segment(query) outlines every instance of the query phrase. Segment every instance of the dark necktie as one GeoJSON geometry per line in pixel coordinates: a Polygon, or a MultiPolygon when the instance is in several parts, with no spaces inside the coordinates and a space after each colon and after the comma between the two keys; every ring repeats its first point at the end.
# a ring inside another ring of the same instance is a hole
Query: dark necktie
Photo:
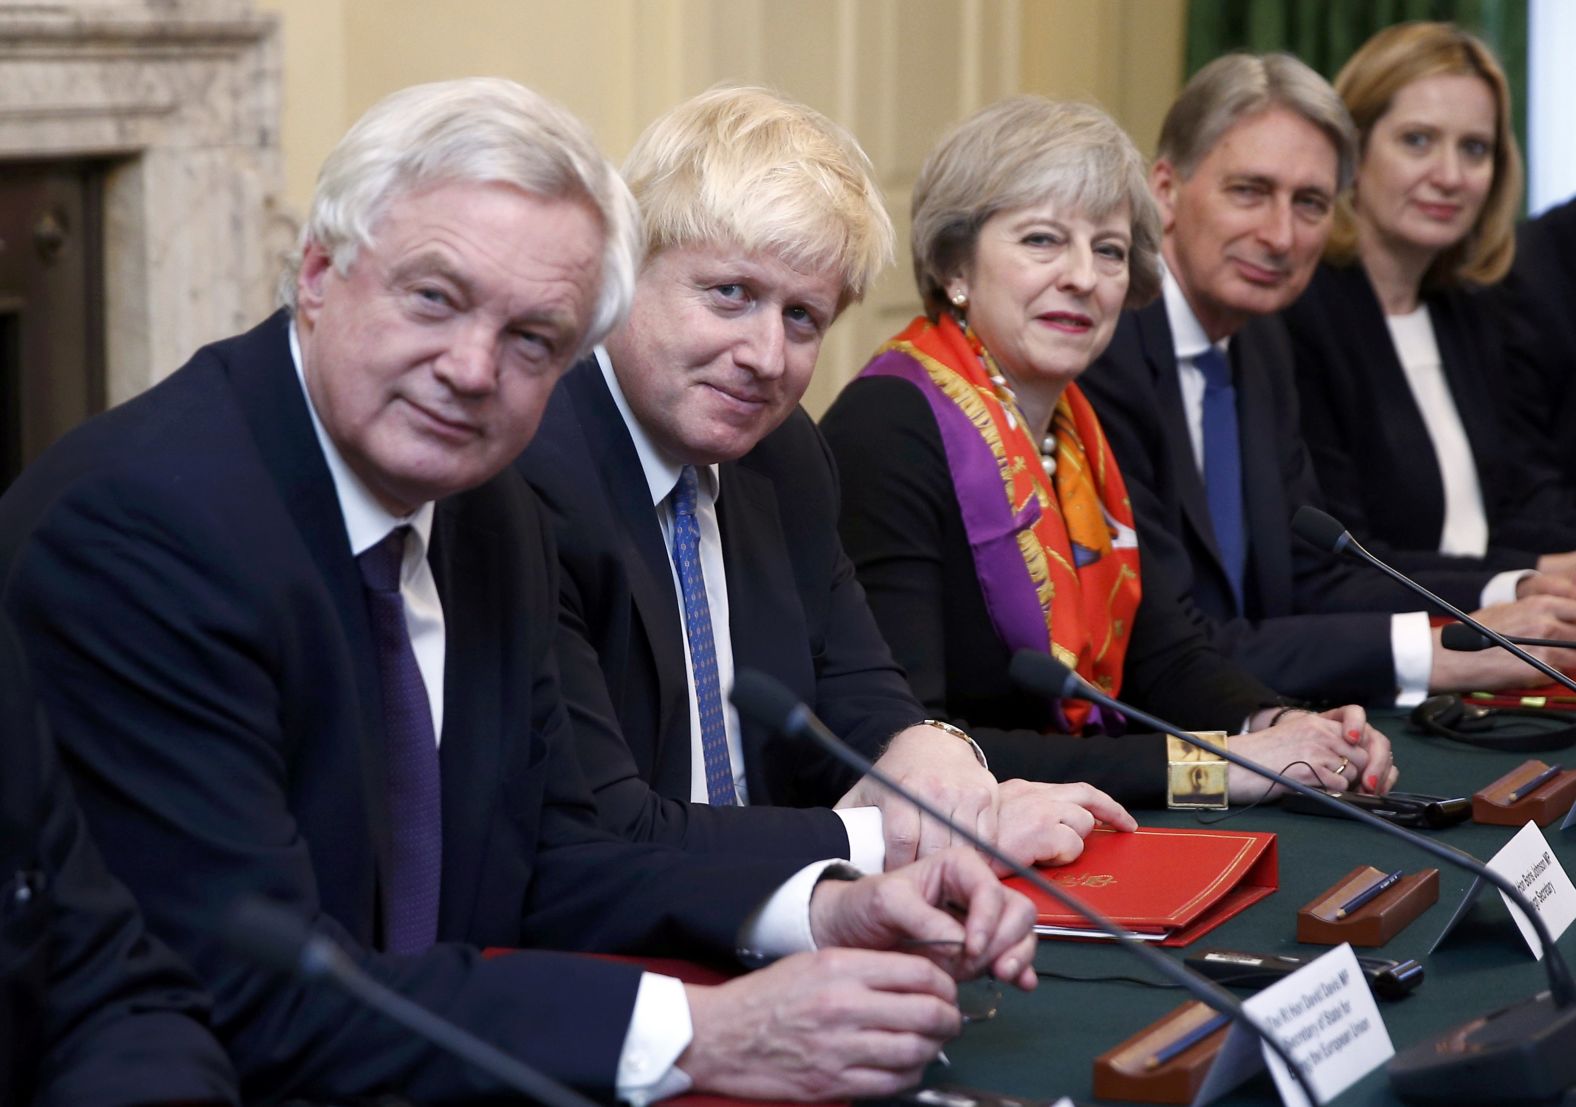
{"type": "Polygon", "coordinates": [[[735,805],[738,801],[729,757],[711,619],[699,549],[699,529],[695,513],[697,497],[697,475],[694,467],[685,465],[672,496],[674,527],[672,555],[680,586],[700,724],[708,800],[711,805],[735,805]]]}
{"type": "Polygon", "coordinates": [[[1234,388],[1229,364],[1218,348],[1211,346],[1195,358],[1194,363],[1204,376],[1203,412],[1204,470],[1207,500],[1216,542],[1234,594],[1239,612],[1243,611],[1243,581],[1246,563],[1246,541],[1239,432],[1234,388]]]}
{"type": "Polygon", "coordinates": [[[400,573],[409,526],[401,526],[356,558],[364,581],[381,682],[389,814],[392,832],[391,866],[384,887],[385,948],[392,953],[420,953],[436,941],[442,858],[441,772],[430,704],[410,640],[400,588],[400,573]]]}

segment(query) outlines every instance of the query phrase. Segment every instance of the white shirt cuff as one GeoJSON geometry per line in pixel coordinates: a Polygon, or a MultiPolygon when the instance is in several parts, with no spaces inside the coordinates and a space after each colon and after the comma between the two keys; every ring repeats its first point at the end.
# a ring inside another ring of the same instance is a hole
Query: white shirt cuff
{"type": "Polygon", "coordinates": [[[878,874],[884,871],[885,859],[884,823],[882,813],[878,806],[844,809],[836,809],[835,813],[843,821],[850,847],[849,859],[852,864],[866,874],[878,874]]]}
{"type": "Polygon", "coordinates": [[[1395,703],[1397,707],[1408,708],[1421,703],[1428,694],[1433,658],[1433,640],[1429,616],[1425,611],[1392,615],[1391,640],[1397,690],[1395,703]]]}
{"type": "Polygon", "coordinates": [[[674,1065],[693,1038],[693,1028],[684,985],[679,979],[647,972],[642,976],[617,1067],[615,1085],[617,1097],[637,1107],[688,1091],[692,1084],[690,1077],[674,1065]]]}
{"type": "Polygon", "coordinates": [[[1483,589],[1480,599],[1480,607],[1513,602],[1517,599],[1516,587],[1523,578],[1536,575],[1536,570],[1522,569],[1502,571],[1490,579],[1483,589]]]}
{"type": "Polygon", "coordinates": [[[776,890],[741,926],[738,955],[746,964],[759,964],[798,952],[814,951],[817,947],[810,928],[809,905],[815,887],[827,870],[839,866],[850,872],[849,863],[838,858],[813,863],[798,871],[776,890]]]}

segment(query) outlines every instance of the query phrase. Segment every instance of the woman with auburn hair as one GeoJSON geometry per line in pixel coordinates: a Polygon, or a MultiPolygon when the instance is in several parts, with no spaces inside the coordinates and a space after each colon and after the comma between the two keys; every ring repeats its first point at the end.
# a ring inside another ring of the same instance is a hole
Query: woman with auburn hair
{"type": "MultiPolygon", "coordinates": [[[[1074,381],[1108,345],[1122,309],[1147,302],[1159,292],[1160,220],[1139,154],[1117,124],[1095,107],[1022,96],[990,105],[956,127],[928,156],[915,183],[911,244],[924,311],[882,348],[826,414],[821,426],[836,458],[843,492],[840,532],[879,624],[920,701],[942,717],[967,725],[1000,777],[1089,781],[1127,803],[1189,805],[1191,768],[1159,735],[1123,735],[1124,722],[1077,700],[1049,700],[1013,688],[1006,667],[1019,648],[1048,652],[1098,686],[1191,728],[1229,731],[1234,751],[1335,791],[1357,786],[1367,770],[1383,792],[1394,778],[1386,743],[1363,728],[1360,709],[1289,714],[1275,694],[1214,650],[1182,612],[1178,585],[1144,575],[1125,484],[1093,410],[1074,381]],[[1167,790],[1168,765],[1180,768],[1181,784],[1167,790]]],[[[1232,767],[1211,790],[1243,801],[1264,795],[1265,783],[1232,767]]]]}
{"type": "MultiPolygon", "coordinates": [[[[1374,35],[1348,62],[1334,81],[1360,132],[1360,157],[1352,191],[1340,201],[1324,262],[1303,297],[1285,313],[1294,343],[1303,428],[1331,509],[1362,542],[1373,542],[1411,568],[1467,563],[1514,571],[1535,567],[1562,579],[1575,575],[1576,509],[1570,491],[1508,428],[1500,331],[1480,288],[1504,277],[1515,250],[1514,226],[1523,180],[1505,76],[1487,45],[1451,24],[1422,22],[1396,25],[1374,35]]],[[[1508,573],[1500,586],[1511,599],[1515,588],[1508,573]]],[[[1563,590],[1561,579],[1542,583],[1546,590],[1563,590]]]]}

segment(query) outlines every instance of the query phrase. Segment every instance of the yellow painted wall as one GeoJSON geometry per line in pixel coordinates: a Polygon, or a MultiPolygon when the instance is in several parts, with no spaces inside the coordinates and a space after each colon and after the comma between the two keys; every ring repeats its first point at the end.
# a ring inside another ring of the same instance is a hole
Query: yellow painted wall
{"type": "MultiPolygon", "coordinates": [[[[584,118],[612,158],[620,160],[647,121],[681,99],[723,80],[770,84],[847,124],[871,153],[901,235],[906,236],[908,190],[922,155],[947,126],[982,104],[1016,91],[1096,100],[1129,129],[1140,148],[1151,151],[1164,110],[1181,82],[1184,0],[446,0],[258,0],[259,8],[280,14],[283,34],[285,205],[298,219],[306,210],[318,165],[351,122],[382,95],[411,83],[477,74],[510,76],[558,100],[584,118]]],[[[848,311],[829,337],[806,405],[818,413],[874,348],[916,309],[905,249],[897,265],[875,286],[867,302],[848,311]]]]}
{"type": "MultiPolygon", "coordinates": [[[[411,83],[477,73],[510,76],[562,101],[586,119],[613,157],[621,157],[648,119],[679,99],[726,77],[759,81],[768,68],[776,85],[837,117],[839,105],[825,96],[825,72],[815,54],[842,24],[837,0],[789,0],[764,8],[687,0],[452,0],[257,0],[260,9],[281,14],[285,86],[284,139],[288,201],[298,212],[306,207],[318,164],[352,120],[380,96],[411,83]],[[781,33],[807,40],[794,52],[779,51],[781,33]],[[766,21],[772,34],[750,34],[766,21]]],[[[1185,0],[1022,0],[1017,58],[1018,88],[1053,96],[1095,99],[1113,113],[1146,152],[1151,149],[1163,114],[1181,81],[1185,0]]],[[[1009,6],[998,0],[903,0],[898,8],[905,48],[933,62],[955,52],[951,37],[961,12],[1009,6]]],[[[847,0],[873,7],[877,0],[847,0]]]]}

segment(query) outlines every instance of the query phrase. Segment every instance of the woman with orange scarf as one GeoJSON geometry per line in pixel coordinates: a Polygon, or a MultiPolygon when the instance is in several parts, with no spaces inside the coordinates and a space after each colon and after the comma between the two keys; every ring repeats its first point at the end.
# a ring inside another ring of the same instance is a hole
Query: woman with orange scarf
{"type": "MultiPolygon", "coordinates": [[[[1046,651],[1102,688],[1194,729],[1253,730],[1230,741],[1236,752],[1340,791],[1373,772],[1384,789],[1393,777],[1387,745],[1352,708],[1321,717],[1294,708],[1212,649],[1181,612],[1174,583],[1144,577],[1127,492],[1096,416],[1074,381],[1103,350],[1124,307],[1144,304],[1158,292],[1159,220],[1133,143],[1104,113],[1090,106],[1020,96],[986,108],[959,126],[928,156],[915,187],[912,236],[915,272],[927,310],[880,350],[822,420],[843,484],[842,536],[880,624],[922,703],[966,726],[985,748],[998,777],[1089,781],[1130,805],[1165,802],[1168,754],[1160,735],[1123,735],[1124,721],[1081,701],[1045,701],[1012,687],[1007,662],[1019,648],[1046,651]]],[[[1231,798],[1258,797],[1266,786],[1233,768],[1226,780],[1231,798]]]]}

